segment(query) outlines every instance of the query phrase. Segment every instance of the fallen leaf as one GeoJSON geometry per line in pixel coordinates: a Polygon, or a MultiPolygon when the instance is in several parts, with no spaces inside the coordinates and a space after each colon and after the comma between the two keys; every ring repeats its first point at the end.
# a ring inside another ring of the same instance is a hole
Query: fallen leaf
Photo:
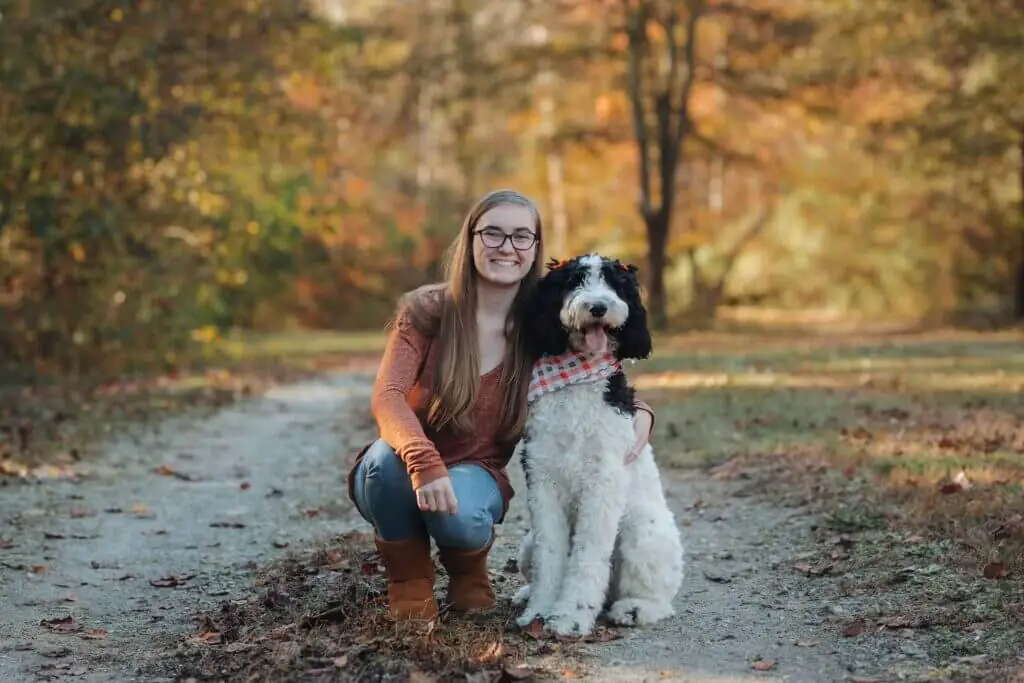
{"type": "Polygon", "coordinates": [[[894,629],[909,628],[913,626],[915,622],[913,618],[903,615],[897,615],[879,619],[877,623],[882,627],[894,629]]]}
{"type": "Polygon", "coordinates": [[[965,472],[962,470],[950,479],[940,482],[939,489],[940,493],[947,495],[957,493],[964,490],[969,489],[972,485],[965,472]]]}
{"type": "Polygon", "coordinates": [[[841,635],[844,637],[855,637],[861,634],[864,629],[864,625],[862,621],[858,620],[854,620],[844,625],[841,630],[841,635]]]}
{"type": "Polygon", "coordinates": [[[812,647],[816,647],[820,644],[821,640],[811,640],[807,641],[798,641],[794,644],[798,647],[805,647],[809,648],[812,647]]]}
{"type": "Polygon", "coordinates": [[[84,508],[71,508],[69,513],[71,518],[83,518],[95,516],[96,512],[92,510],[84,508]]]}
{"type": "Polygon", "coordinates": [[[603,643],[618,640],[623,638],[622,634],[616,630],[601,626],[600,626],[595,629],[593,633],[585,638],[583,639],[587,642],[603,643]]]}
{"type": "Polygon", "coordinates": [[[179,575],[173,575],[160,579],[150,580],[150,586],[161,588],[168,587],[177,587],[182,585],[195,576],[194,574],[183,574],[179,575]]]}
{"type": "Polygon", "coordinates": [[[65,539],[66,537],[65,535],[55,532],[44,532],[44,538],[49,539],[65,539]]]}
{"type": "Polygon", "coordinates": [[[186,642],[196,645],[202,645],[217,644],[221,642],[221,633],[216,631],[205,631],[194,635],[186,639],[186,642]]]}
{"type": "Polygon", "coordinates": [[[166,465],[161,465],[155,468],[154,472],[159,475],[173,477],[183,481],[192,481],[195,479],[191,476],[183,473],[181,473],[166,465]]]}
{"type": "Polygon", "coordinates": [[[34,565],[29,568],[29,572],[33,574],[41,574],[45,573],[49,571],[49,567],[46,565],[39,564],[41,565],[34,565]]]}
{"type": "Polygon", "coordinates": [[[834,545],[838,545],[844,548],[848,549],[852,547],[854,543],[853,539],[847,534],[843,533],[836,536],[830,539],[830,544],[834,545]]]}
{"type": "Polygon", "coordinates": [[[73,595],[69,595],[63,599],[67,602],[77,602],[78,600],[77,596],[73,595]]]}
{"type": "Polygon", "coordinates": [[[752,666],[755,670],[762,671],[767,671],[775,668],[777,664],[776,660],[766,659],[758,660],[753,662],[752,666]]]}
{"type": "Polygon", "coordinates": [[[312,518],[317,516],[321,514],[323,510],[319,508],[313,508],[309,509],[305,509],[301,511],[302,515],[308,518],[312,518]]]}
{"type": "Polygon", "coordinates": [[[996,561],[989,562],[984,568],[983,573],[984,577],[990,579],[999,579],[1007,577],[1007,570],[1004,563],[996,561]]]}
{"type": "Polygon", "coordinates": [[[280,549],[286,548],[289,546],[289,542],[275,541],[272,543],[273,547],[280,549]]]}
{"type": "Polygon", "coordinates": [[[500,641],[496,641],[489,646],[482,655],[480,655],[479,660],[481,663],[498,662],[506,654],[504,644],[500,641]]]}
{"type": "Polygon", "coordinates": [[[525,666],[506,666],[502,671],[498,683],[510,683],[514,681],[525,681],[534,677],[535,673],[533,669],[525,666]]]}
{"type": "Polygon", "coordinates": [[[107,638],[108,632],[106,629],[98,628],[95,629],[91,629],[83,633],[81,637],[87,640],[101,640],[107,638]]]}
{"type": "Polygon", "coordinates": [[[239,485],[240,490],[248,490],[252,487],[250,482],[241,482],[240,487],[239,485]]]}
{"type": "Polygon", "coordinates": [[[566,669],[560,672],[563,679],[572,679],[576,678],[576,672],[570,669],[566,669]]]}
{"type": "Polygon", "coordinates": [[[333,660],[333,664],[335,668],[341,669],[346,667],[348,663],[348,659],[347,655],[343,655],[338,657],[333,660]]]}
{"type": "Polygon", "coordinates": [[[539,640],[544,638],[544,628],[540,619],[536,617],[524,630],[525,634],[534,639],[539,640]]]}
{"type": "Polygon", "coordinates": [[[438,680],[436,676],[420,671],[412,671],[409,676],[409,683],[436,683],[438,680]]]}
{"type": "Polygon", "coordinates": [[[823,562],[816,565],[812,565],[807,563],[802,563],[794,565],[794,569],[808,576],[820,576],[830,572],[834,565],[830,562],[823,562]]]}
{"type": "Polygon", "coordinates": [[[963,656],[957,657],[955,661],[959,663],[972,664],[983,664],[988,658],[988,656],[984,654],[978,654],[980,655],[963,656]]]}
{"type": "Polygon", "coordinates": [[[8,549],[16,547],[14,543],[10,541],[0,538],[0,549],[8,549]]]}
{"type": "Polygon", "coordinates": [[[78,630],[82,627],[76,621],[72,615],[66,617],[47,620],[43,620],[39,622],[53,632],[60,633],[70,633],[78,630]]]}

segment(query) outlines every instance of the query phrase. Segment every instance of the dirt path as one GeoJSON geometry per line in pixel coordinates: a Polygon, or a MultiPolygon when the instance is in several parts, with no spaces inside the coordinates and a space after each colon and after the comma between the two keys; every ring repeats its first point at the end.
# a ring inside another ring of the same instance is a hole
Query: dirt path
{"type": "MultiPolygon", "coordinates": [[[[159,433],[115,440],[78,481],[5,488],[0,495],[0,537],[14,546],[0,550],[0,680],[12,683],[41,680],[127,681],[195,628],[194,615],[230,597],[250,596],[252,570],[289,550],[363,524],[349,507],[341,476],[355,443],[365,437],[366,425],[353,422],[352,413],[368,400],[369,377],[348,374],[278,389],[201,421],[169,420],[159,433]],[[71,633],[53,632],[67,625],[41,622],[74,617],[71,633]],[[173,583],[176,576],[182,585],[158,588],[151,583],[173,583]]],[[[811,549],[814,518],[804,509],[775,507],[742,495],[742,483],[718,481],[701,472],[665,472],[666,487],[686,535],[687,573],[675,619],[652,629],[629,632],[623,640],[582,646],[573,662],[576,678],[606,681],[674,680],[710,683],[755,680],[823,682],[870,676],[885,666],[924,656],[911,641],[882,647],[877,641],[841,637],[836,623],[849,607],[836,602],[837,584],[830,576],[810,580],[791,569],[811,549]],[[776,662],[765,672],[752,668],[757,659],[776,662]]],[[[495,549],[492,566],[500,568],[513,553],[522,527],[523,494],[517,497],[495,549]]],[[[511,468],[518,492],[525,491],[519,467],[511,468]]],[[[566,660],[547,663],[565,668],[566,660]]]]}
{"type": "Polygon", "coordinates": [[[203,421],[169,420],[156,434],[126,435],[105,448],[105,457],[83,469],[80,482],[61,481],[0,489],[0,537],[15,546],[0,550],[0,678],[7,683],[53,679],[106,682],[137,680],[134,672],[195,628],[193,614],[249,589],[251,570],[288,550],[274,545],[294,547],[349,528],[353,521],[338,474],[348,449],[346,416],[350,406],[368,400],[368,378],[340,374],[320,381],[273,389],[263,397],[226,409],[203,421]],[[74,617],[71,633],[54,632],[39,621],[74,617]],[[150,582],[173,583],[176,576],[183,582],[179,587],[156,587],[150,582]]]}

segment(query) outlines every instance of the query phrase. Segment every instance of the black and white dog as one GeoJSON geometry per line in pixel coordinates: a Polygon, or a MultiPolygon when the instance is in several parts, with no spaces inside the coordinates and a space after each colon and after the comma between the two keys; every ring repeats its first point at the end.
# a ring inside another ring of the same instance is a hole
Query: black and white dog
{"type": "Polygon", "coordinates": [[[518,447],[526,476],[530,531],[522,541],[518,564],[528,582],[513,599],[516,605],[526,607],[517,622],[524,627],[540,616],[546,628],[561,635],[587,635],[605,607],[610,621],[622,625],[648,625],[674,614],[672,603],[683,578],[683,549],[678,526],[666,503],[651,446],[647,446],[632,464],[624,459],[635,443],[633,390],[621,368],[620,360],[646,358],[653,349],[635,267],[593,253],[550,265],[532,300],[529,336],[537,357],[530,389],[530,404],[524,436],[518,447]]]}

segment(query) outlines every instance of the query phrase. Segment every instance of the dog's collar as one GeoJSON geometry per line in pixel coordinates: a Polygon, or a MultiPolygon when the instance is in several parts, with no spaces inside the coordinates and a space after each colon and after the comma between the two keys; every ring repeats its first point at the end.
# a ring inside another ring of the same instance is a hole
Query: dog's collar
{"type": "Polygon", "coordinates": [[[564,354],[543,356],[534,364],[528,394],[528,403],[531,404],[541,396],[573,385],[604,380],[621,370],[621,364],[612,353],[589,355],[569,352],[564,354]]]}

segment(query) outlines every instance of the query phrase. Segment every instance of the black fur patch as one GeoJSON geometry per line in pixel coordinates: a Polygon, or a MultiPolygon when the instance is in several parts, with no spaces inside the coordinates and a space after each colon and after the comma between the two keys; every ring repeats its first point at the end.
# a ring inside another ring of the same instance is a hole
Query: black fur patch
{"type": "Polygon", "coordinates": [[[634,404],[635,390],[628,382],[626,376],[623,372],[619,371],[612,375],[607,382],[607,387],[604,393],[603,398],[608,405],[621,412],[631,416],[635,414],[635,408],[634,404]]]}
{"type": "Polygon", "coordinates": [[[522,467],[524,473],[524,477],[527,488],[531,487],[531,468],[528,456],[529,450],[529,433],[524,433],[522,440],[522,444],[520,452],[520,459],[522,467]]]}

